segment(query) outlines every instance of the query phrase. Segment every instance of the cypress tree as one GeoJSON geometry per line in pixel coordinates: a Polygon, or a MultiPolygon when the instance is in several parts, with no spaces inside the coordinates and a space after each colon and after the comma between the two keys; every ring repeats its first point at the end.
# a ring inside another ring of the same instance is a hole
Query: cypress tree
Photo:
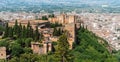
{"type": "Polygon", "coordinates": [[[17,37],[20,38],[21,30],[20,31],[20,26],[18,26],[17,31],[17,37]]]}
{"type": "Polygon", "coordinates": [[[55,28],[54,27],[53,36],[57,36],[58,32],[57,34],[57,29],[55,28]]]}
{"type": "Polygon", "coordinates": [[[26,32],[26,28],[27,27],[23,26],[22,33],[22,38],[26,38],[27,33],[26,32]]]}
{"type": "Polygon", "coordinates": [[[20,34],[19,32],[19,37],[22,38],[22,30],[23,32],[21,22],[19,25],[20,34]]]}
{"type": "Polygon", "coordinates": [[[58,30],[58,36],[62,35],[62,31],[60,27],[58,30]]]}
{"type": "Polygon", "coordinates": [[[33,38],[33,30],[31,26],[30,27],[30,31],[29,32],[30,38],[33,38]]]}
{"type": "Polygon", "coordinates": [[[26,33],[27,33],[27,38],[31,37],[30,36],[30,29],[31,25],[30,27],[30,22],[28,21],[26,33]]]}
{"type": "Polygon", "coordinates": [[[36,26],[35,35],[35,41],[39,40],[39,38],[40,34],[38,30],[38,26],[36,26]]]}
{"type": "Polygon", "coordinates": [[[14,34],[17,35],[18,33],[18,23],[16,19],[14,27],[14,34]]]}
{"type": "Polygon", "coordinates": [[[22,31],[22,27],[21,23],[19,24],[20,30],[21,31],[22,31]]]}
{"type": "Polygon", "coordinates": [[[30,22],[28,20],[27,28],[31,27],[30,26],[30,22]]]}
{"type": "Polygon", "coordinates": [[[8,36],[12,38],[13,36],[13,28],[11,27],[10,26],[8,30],[9,32],[8,36]]]}
{"type": "Polygon", "coordinates": [[[8,28],[9,30],[8,23],[6,23],[5,30],[4,36],[5,38],[8,37],[9,32],[8,28]]]}

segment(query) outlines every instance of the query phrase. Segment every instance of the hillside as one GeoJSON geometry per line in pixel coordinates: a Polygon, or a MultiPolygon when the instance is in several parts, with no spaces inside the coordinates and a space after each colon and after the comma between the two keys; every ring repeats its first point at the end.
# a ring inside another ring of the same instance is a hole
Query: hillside
{"type": "Polygon", "coordinates": [[[75,62],[118,62],[116,58],[117,57],[115,57],[110,53],[108,51],[105,45],[106,44],[102,44],[98,42],[98,37],[96,36],[91,32],[83,28],[81,28],[80,30],[79,28],[77,35],[78,33],[77,38],[78,36],[77,44],[74,50],[73,51],[75,58],[75,62]]]}
{"type": "Polygon", "coordinates": [[[52,51],[45,55],[40,55],[32,54],[31,50],[29,45],[30,45],[31,40],[30,38],[20,39],[22,38],[14,40],[11,42],[9,39],[3,40],[0,41],[0,46],[6,46],[8,50],[8,54],[12,55],[12,58],[8,61],[11,62],[17,62],[19,60],[21,62],[31,62],[29,61],[35,62],[35,61],[39,62],[43,61],[41,62],[60,62],[56,59],[63,59],[61,58],[60,58],[60,54],[63,53],[63,50],[61,50],[62,52],[58,54],[58,52],[60,52],[59,48],[60,49],[64,49],[65,53],[66,51],[65,56],[69,56],[66,58],[70,58],[65,60],[69,62],[118,62],[119,56],[120,55],[117,55],[118,54],[120,53],[117,53],[116,52],[116,56],[112,55],[114,54],[109,53],[109,52],[106,47],[107,45],[108,44],[99,43],[98,41],[99,37],[95,36],[93,33],[82,27],[77,31],[77,40],[75,44],[74,42],[74,48],[71,50],[68,49],[68,46],[64,46],[63,44],[64,44],[68,45],[69,44],[65,44],[68,42],[65,43],[64,41],[66,37],[59,38],[58,42],[56,43],[58,44],[53,43],[53,49],[55,46],[55,50],[52,51]],[[56,50],[56,46],[58,46],[57,48],[56,50]],[[67,48],[65,49],[63,48],[67,48]],[[56,53],[57,51],[57,55],[56,53]],[[12,43],[13,42],[15,43],[12,43]],[[24,44],[26,45],[23,45],[24,44]],[[10,49],[12,50],[9,50],[10,49]],[[59,55],[59,58],[58,57],[59,55]]]}

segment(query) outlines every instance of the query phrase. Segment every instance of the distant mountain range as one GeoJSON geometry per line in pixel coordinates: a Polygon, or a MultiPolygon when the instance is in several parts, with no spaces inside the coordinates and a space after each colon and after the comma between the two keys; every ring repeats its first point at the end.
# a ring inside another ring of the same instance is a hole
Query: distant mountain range
{"type": "Polygon", "coordinates": [[[43,10],[48,12],[59,11],[72,11],[76,9],[79,9],[79,11],[84,9],[85,10],[91,10],[89,11],[94,12],[96,10],[101,12],[103,11],[108,12],[106,11],[110,12],[108,11],[112,12],[116,12],[120,11],[120,9],[117,7],[120,7],[120,0],[1,0],[0,5],[0,11],[12,11],[12,12],[16,11],[20,11],[33,12],[39,12],[43,10]],[[117,9],[113,11],[112,9],[116,9],[115,8],[117,9]],[[103,8],[103,7],[107,7],[108,8],[103,8]]]}

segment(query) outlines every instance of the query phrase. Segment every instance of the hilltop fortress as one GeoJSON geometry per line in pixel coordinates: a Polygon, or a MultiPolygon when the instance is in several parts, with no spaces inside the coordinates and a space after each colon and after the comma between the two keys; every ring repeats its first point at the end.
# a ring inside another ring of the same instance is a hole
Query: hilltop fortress
{"type": "MultiPolygon", "coordinates": [[[[55,24],[54,23],[62,24],[62,26],[57,28],[60,28],[65,31],[67,31],[68,40],[70,47],[71,50],[73,46],[72,46],[73,44],[76,40],[76,30],[79,29],[81,23],[80,19],[81,18],[76,15],[60,14],[61,15],[56,15],[53,17],[48,17],[48,20],[17,20],[19,25],[21,22],[21,25],[26,26],[27,26],[28,22],[30,23],[33,29],[35,29],[36,26],[38,26],[39,32],[41,32],[44,38],[42,41],[42,43],[37,42],[37,43],[35,42],[31,43],[31,47],[33,51],[33,53],[44,54],[45,54],[50,51],[52,50],[52,42],[56,42],[59,38],[60,37],[54,36],[53,36],[52,32],[53,34],[53,28],[50,28],[49,25],[51,23],[55,24]],[[38,46],[41,45],[43,46],[38,46]]],[[[13,21],[11,21],[7,24],[10,26],[14,26],[15,24],[15,20],[13,21]]]]}
{"type": "MultiPolygon", "coordinates": [[[[31,43],[31,48],[33,51],[33,53],[44,54],[49,53],[47,52],[52,51],[52,44],[53,42],[57,42],[57,41],[59,38],[59,36],[54,36],[53,33],[54,32],[54,28],[50,27],[50,24],[54,24],[56,23],[61,24],[63,25],[55,28],[58,29],[62,29],[62,30],[67,32],[68,41],[70,46],[70,50],[71,49],[73,48],[73,44],[76,40],[76,30],[80,28],[80,26],[88,27],[87,28],[88,30],[93,32],[94,33],[98,36],[106,40],[110,46],[111,47],[117,50],[119,50],[120,45],[119,41],[120,35],[119,36],[120,31],[119,29],[120,23],[119,19],[120,15],[118,14],[95,14],[90,13],[86,13],[82,14],[56,14],[52,17],[49,17],[48,13],[47,15],[42,15],[47,17],[47,20],[42,20],[42,16],[41,18],[36,20],[37,19],[31,20],[33,19],[29,20],[17,19],[18,24],[22,23],[20,24],[23,26],[27,26],[28,22],[30,22],[31,27],[35,30],[37,25],[38,27],[39,32],[43,35],[43,40],[41,41],[31,43]]],[[[15,21],[17,20],[10,20],[9,22],[8,20],[8,25],[12,27],[13,26],[15,25],[15,21]]]]}

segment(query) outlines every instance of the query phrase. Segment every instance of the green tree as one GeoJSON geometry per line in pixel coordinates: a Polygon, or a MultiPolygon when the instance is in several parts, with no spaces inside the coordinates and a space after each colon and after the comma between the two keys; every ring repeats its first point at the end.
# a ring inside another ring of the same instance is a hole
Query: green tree
{"type": "Polygon", "coordinates": [[[19,26],[19,30],[18,37],[21,38],[22,38],[22,26],[20,22],[19,26]]]}
{"type": "Polygon", "coordinates": [[[50,23],[50,27],[49,25],[50,28],[61,27],[63,25],[61,24],[60,24],[57,22],[53,23],[50,23]]]}
{"type": "Polygon", "coordinates": [[[62,31],[60,27],[58,30],[58,36],[62,35],[63,32],[62,31]]]}
{"type": "Polygon", "coordinates": [[[34,40],[32,38],[28,38],[24,40],[25,44],[25,47],[30,47],[31,46],[31,42],[34,40]]]}
{"type": "Polygon", "coordinates": [[[20,61],[18,57],[14,57],[7,62],[16,62],[20,61]]]}
{"type": "Polygon", "coordinates": [[[42,20],[48,20],[47,16],[42,16],[42,20]]]}
{"type": "Polygon", "coordinates": [[[10,27],[9,27],[8,31],[9,29],[9,34],[8,35],[9,37],[13,37],[13,29],[14,28],[10,27]]]}
{"type": "Polygon", "coordinates": [[[17,35],[18,33],[18,23],[16,19],[14,27],[14,34],[17,35]]]}
{"type": "Polygon", "coordinates": [[[34,33],[35,37],[34,35],[35,39],[34,37],[35,41],[38,41],[40,38],[40,34],[38,30],[38,26],[36,26],[35,35],[34,33]]]}
{"type": "Polygon", "coordinates": [[[21,47],[25,47],[25,42],[23,38],[18,38],[16,41],[15,39],[15,43],[19,44],[21,47]]]}
{"type": "Polygon", "coordinates": [[[11,54],[14,58],[15,56],[19,57],[21,53],[22,55],[23,52],[23,48],[19,45],[21,44],[16,43],[12,43],[10,47],[11,53],[11,54]]]}
{"type": "Polygon", "coordinates": [[[24,38],[28,37],[27,36],[27,30],[25,26],[23,26],[21,37],[24,38]]]}
{"type": "Polygon", "coordinates": [[[0,43],[0,47],[6,47],[8,52],[9,49],[9,47],[10,43],[9,40],[8,40],[4,39],[6,40],[1,40],[0,43]]]}
{"type": "Polygon", "coordinates": [[[56,15],[52,14],[48,16],[51,18],[56,17],[54,16],[56,15]]]}
{"type": "Polygon", "coordinates": [[[61,35],[58,41],[58,44],[56,48],[55,56],[56,58],[54,59],[57,59],[57,62],[73,62],[71,61],[72,57],[70,54],[69,45],[69,44],[67,40],[67,36],[64,34],[62,35],[61,35]]]}
{"type": "Polygon", "coordinates": [[[5,31],[5,27],[1,26],[0,27],[0,31],[5,31]]]}
{"type": "Polygon", "coordinates": [[[39,62],[39,56],[35,54],[31,54],[31,53],[28,54],[24,53],[26,54],[21,54],[20,58],[20,62],[39,62]]]}
{"type": "Polygon", "coordinates": [[[27,47],[26,46],[23,50],[25,54],[26,53],[27,54],[32,53],[32,49],[27,47]]]}
{"type": "Polygon", "coordinates": [[[30,27],[29,33],[29,37],[32,38],[34,38],[34,35],[32,27],[30,27]]]}
{"type": "Polygon", "coordinates": [[[9,32],[8,28],[9,30],[8,23],[6,23],[5,30],[4,36],[5,38],[8,37],[9,32]]]}
{"type": "Polygon", "coordinates": [[[58,34],[56,27],[55,29],[54,27],[53,36],[57,36],[58,34]]]}
{"type": "Polygon", "coordinates": [[[60,27],[59,29],[54,28],[53,35],[54,36],[58,36],[62,35],[63,32],[60,27]]]}
{"type": "Polygon", "coordinates": [[[30,30],[31,26],[29,21],[27,25],[27,31],[26,29],[27,34],[27,38],[30,38],[30,30]]]}

